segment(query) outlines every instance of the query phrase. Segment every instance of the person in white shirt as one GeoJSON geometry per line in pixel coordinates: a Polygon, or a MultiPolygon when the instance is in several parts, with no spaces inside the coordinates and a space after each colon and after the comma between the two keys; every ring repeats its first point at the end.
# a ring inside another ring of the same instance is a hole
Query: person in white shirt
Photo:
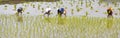
{"type": "Polygon", "coordinates": [[[47,8],[45,11],[44,16],[47,14],[48,18],[49,17],[51,10],[51,8],[47,8]]]}

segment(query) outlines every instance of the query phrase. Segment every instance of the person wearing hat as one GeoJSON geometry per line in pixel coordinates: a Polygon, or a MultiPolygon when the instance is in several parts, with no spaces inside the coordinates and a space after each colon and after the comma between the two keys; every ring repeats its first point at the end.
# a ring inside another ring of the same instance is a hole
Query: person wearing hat
{"type": "Polygon", "coordinates": [[[49,17],[51,10],[51,8],[47,8],[45,11],[44,15],[46,15],[47,13],[48,17],[49,17]]]}
{"type": "Polygon", "coordinates": [[[22,14],[23,8],[21,7],[20,6],[17,10],[18,14],[22,14]]]}
{"type": "Polygon", "coordinates": [[[113,17],[113,12],[111,7],[107,9],[107,15],[108,13],[107,17],[113,17]]]}
{"type": "Polygon", "coordinates": [[[66,15],[66,10],[63,8],[59,8],[57,11],[59,16],[62,16],[63,13],[65,17],[66,15]]]}

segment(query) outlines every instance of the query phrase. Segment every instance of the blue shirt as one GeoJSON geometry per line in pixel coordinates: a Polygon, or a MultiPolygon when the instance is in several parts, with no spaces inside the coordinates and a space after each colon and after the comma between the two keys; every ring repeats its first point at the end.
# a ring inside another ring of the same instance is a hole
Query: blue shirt
{"type": "Polygon", "coordinates": [[[64,8],[60,8],[59,11],[63,13],[64,12],[64,8]]]}

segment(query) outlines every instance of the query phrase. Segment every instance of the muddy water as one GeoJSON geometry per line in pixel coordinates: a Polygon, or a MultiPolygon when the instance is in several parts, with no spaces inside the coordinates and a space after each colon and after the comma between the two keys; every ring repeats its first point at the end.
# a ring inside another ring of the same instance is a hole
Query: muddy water
{"type": "Polygon", "coordinates": [[[71,1],[65,1],[61,0],[63,1],[53,2],[32,2],[22,3],[14,5],[4,4],[5,5],[0,5],[0,11],[1,9],[0,13],[7,14],[15,14],[17,9],[20,7],[23,7],[24,9],[24,15],[30,15],[34,16],[39,15],[43,15],[43,13],[44,13],[46,8],[52,8],[51,17],[56,16],[57,12],[58,7],[59,8],[63,8],[61,7],[66,8],[67,12],[67,16],[82,16],[97,17],[106,17],[107,16],[106,11],[107,8],[111,7],[115,10],[113,10],[115,14],[114,15],[115,17],[119,17],[120,13],[119,14],[120,11],[118,10],[120,3],[116,3],[117,5],[116,7],[115,4],[111,3],[109,3],[103,2],[99,4],[99,1],[95,0],[96,1],[81,1],[77,0],[71,1]],[[87,16],[86,14],[87,12],[87,16]]]}

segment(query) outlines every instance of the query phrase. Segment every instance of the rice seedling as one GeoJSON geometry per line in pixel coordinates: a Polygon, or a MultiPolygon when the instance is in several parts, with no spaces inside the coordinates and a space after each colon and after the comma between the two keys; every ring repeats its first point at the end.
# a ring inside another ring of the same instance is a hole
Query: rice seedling
{"type": "Polygon", "coordinates": [[[65,9],[68,9],[66,6],[65,9]]]}
{"type": "Polygon", "coordinates": [[[117,9],[120,11],[120,8],[117,9]]]}
{"type": "Polygon", "coordinates": [[[93,10],[93,6],[90,6],[90,9],[93,10]]]}
{"type": "Polygon", "coordinates": [[[74,2],[69,2],[69,3],[72,7],[74,5],[72,3],[74,2]]]}
{"type": "Polygon", "coordinates": [[[80,10],[80,8],[77,8],[77,12],[81,11],[80,10]]]}
{"type": "Polygon", "coordinates": [[[61,1],[58,3],[63,4],[63,2],[61,1]]]}
{"type": "Polygon", "coordinates": [[[14,5],[14,10],[16,10],[16,5],[14,5]]]}
{"type": "Polygon", "coordinates": [[[109,14],[106,12],[104,12],[104,14],[109,14]]]}
{"type": "Polygon", "coordinates": [[[87,0],[86,3],[85,2],[87,9],[89,6],[87,0]]]}
{"type": "Polygon", "coordinates": [[[83,3],[81,0],[81,5],[82,7],[83,3]]]}
{"type": "Polygon", "coordinates": [[[98,4],[99,4],[100,7],[101,3],[103,3],[103,0],[99,0],[98,4]]]}
{"type": "Polygon", "coordinates": [[[35,8],[35,5],[33,3],[33,8],[35,8]]]}
{"type": "Polygon", "coordinates": [[[46,7],[49,8],[49,6],[46,7]]]}
{"type": "Polygon", "coordinates": [[[44,11],[44,8],[42,8],[42,11],[44,11]]]}
{"type": "MultiPolygon", "coordinates": [[[[29,12],[26,12],[26,14],[21,16],[18,16],[17,13],[14,15],[8,15],[0,14],[0,38],[40,38],[38,37],[43,38],[118,38],[119,34],[120,24],[120,20],[119,20],[120,18],[107,18],[101,17],[103,18],[99,17],[89,17],[89,12],[90,14],[89,10],[86,10],[85,15],[81,16],[75,16],[59,17],[55,16],[47,18],[48,17],[44,17],[41,15],[31,16],[30,14],[30,10],[29,12]],[[27,15],[28,13],[29,15],[27,15]]],[[[66,9],[70,9],[71,14],[75,14],[75,13],[79,14],[78,12],[82,10],[83,9],[85,8],[80,8],[83,6],[79,6],[79,3],[75,8],[71,8],[67,6],[62,6],[66,8],[66,9]],[[77,10],[74,10],[75,9],[77,10]]],[[[59,5],[64,5],[64,3],[60,1],[58,3],[57,1],[55,7],[53,4],[53,8],[55,9],[61,7],[63,7],[59,5]]],[[[44,7],[40,8],[43,5],[41,4],[49,5],[50,4],[46,3],[41,2],[40,5],[39,3],[37,8],[42,10],[43,11],[44,11],[44,7]]],[[[72,0],[71,4],[70,2],[69,2],[72,7],[77,1],[72,0]]],[[[90,6],[91,11],[94,7],[94,6],[87,5],[89,4],[87,1],[86,5],[90,6]]],[[[34,8],[36,5],[31,4],[33,3],[27,3],[31,5],[30,6],[34,8]]],[[[83,5],[83,1],[79,1],[80,4],[83,5]]],[[[95,12],[100,13],[98,12],[100,11],[95,9],[95,12]]],[[[16,8],[16,6],[15,4],[13,8],[17,9],[16,8]]],[[[103,14],[107,14],[107,12],[103,12],[103,14]]],[[[106,5],[105,5],[106,7],[108,6],[106,5]]],[[[120,10],[119,7],[118,10],[120,10]]],[[[50,6],[46,6],[48,7],[50,6]]],[[[26,6],[25,8],[27,8],[26,6]]]]}
{"type": "MultiPolygon", "coordinates": [[[[115,38],[116,37],[117,37],[116,33],[117,30],[115,29],[118,29],[120,20],[115,18],[114,19],[100,18],[92,18],[86,17],[88,18],[75,17],[59,18],[54,17],[50,18],[46,18],[42,19],[41,18],[40,16],[33,17],[35,16],[23,16],[22,19],[23,17],[23,22],[20,23],[15,16],[7,16],[6,15],[7,19],[4,18],[4,16],[2,16],[1,20],[4,20],[2,21],[3,25],[1,27],[0,25],[1,29],[0,27],[1,30],[4,29],[1,34],[2,34],[1,38],[5,37],[3,36],[8,37],[12,37],[10,38],[15,37],[15,38],[20,37],[22,38],[23,37],[29,38],[28,37],[34,38],[37,37],[44,37],[42,38],[49,37],[60,37],[62,36],[63,38],[68,37],[68,38],[71,37],[75,38],[80,36],[85,37],[90,37],[96,35],[100,35],[96,37],[102,36],[100,37],[105,37],[101,35],[101,34],[105,34],[101,32],[105,32],[112,33],[114,34],[115,33],[115,38]],[[116,32],[112,32],[110,29],[114,31],[116,32]],[[85,35],[82,34],[87,34],[87,36],[85,35]],[[9,24],[9,26],[5,26],[7,25],[9,24]],[[108,31],[107,31],[105,30],[108,30],[108,31]],[[31,18],[33,19],[30,19],[31,18]],[[19,23],[16,23],[17,22],[19,23]],[[76,36],[77,35],[79,36],[76,36]]],[[[108,37],[111,35],[107,35],[105,36],[108,37]]],[[[113,35],[110,37],[114,37],[113,35]]],[[[19,21],[19,18],[18,19],[19,21]]]]}
{"type": "Polygon", "coordinates": [[[96,13],[100,11],[96,10],[95,13],[96,11],[96,13]]]}
{"type": "Polygon", "coordinates": [[[91,6],[92,5],[91,1],[89,4],[88,2],[88,6],[91,6]]]}
{"type": "Polygon", "coordinates": [[[71,5],[72,6],[73,6],[72,2],[71,5]]]}
{"type": "Polygon", "coordinates": [[[78,5],[76,6],[77,12],[79,12],[81,8],[78,7],[78,5]]]}
{"type": "Polygon", "coordinates": [[[4,10],[7,10],[7,5],[5,5],[4,8],[4,10]]]}
{"type": "Polygon", "coordinates": [[[71,9],[71,14],[74,14],[74,9],[71,9]]]}
{"type": "Polygon", "coordinates": [[[30,14],[28,11],[27,14],[30,14]]]}
{"type": "Polygon", "coordinates": [[[115,7],[117,7],[117,3],[116,2],[112,2],[112,5],[113,3],[115,7]]]}
{"type": "Polygon", "coordinates": [[[86,13],[86,17],[88,14],[88,10],[86,13]]]}
{"type": "Polygon", "coordinates": [[[40,10],[40,6],[42,5],[38,4],[38,10],[40,10]]]}

